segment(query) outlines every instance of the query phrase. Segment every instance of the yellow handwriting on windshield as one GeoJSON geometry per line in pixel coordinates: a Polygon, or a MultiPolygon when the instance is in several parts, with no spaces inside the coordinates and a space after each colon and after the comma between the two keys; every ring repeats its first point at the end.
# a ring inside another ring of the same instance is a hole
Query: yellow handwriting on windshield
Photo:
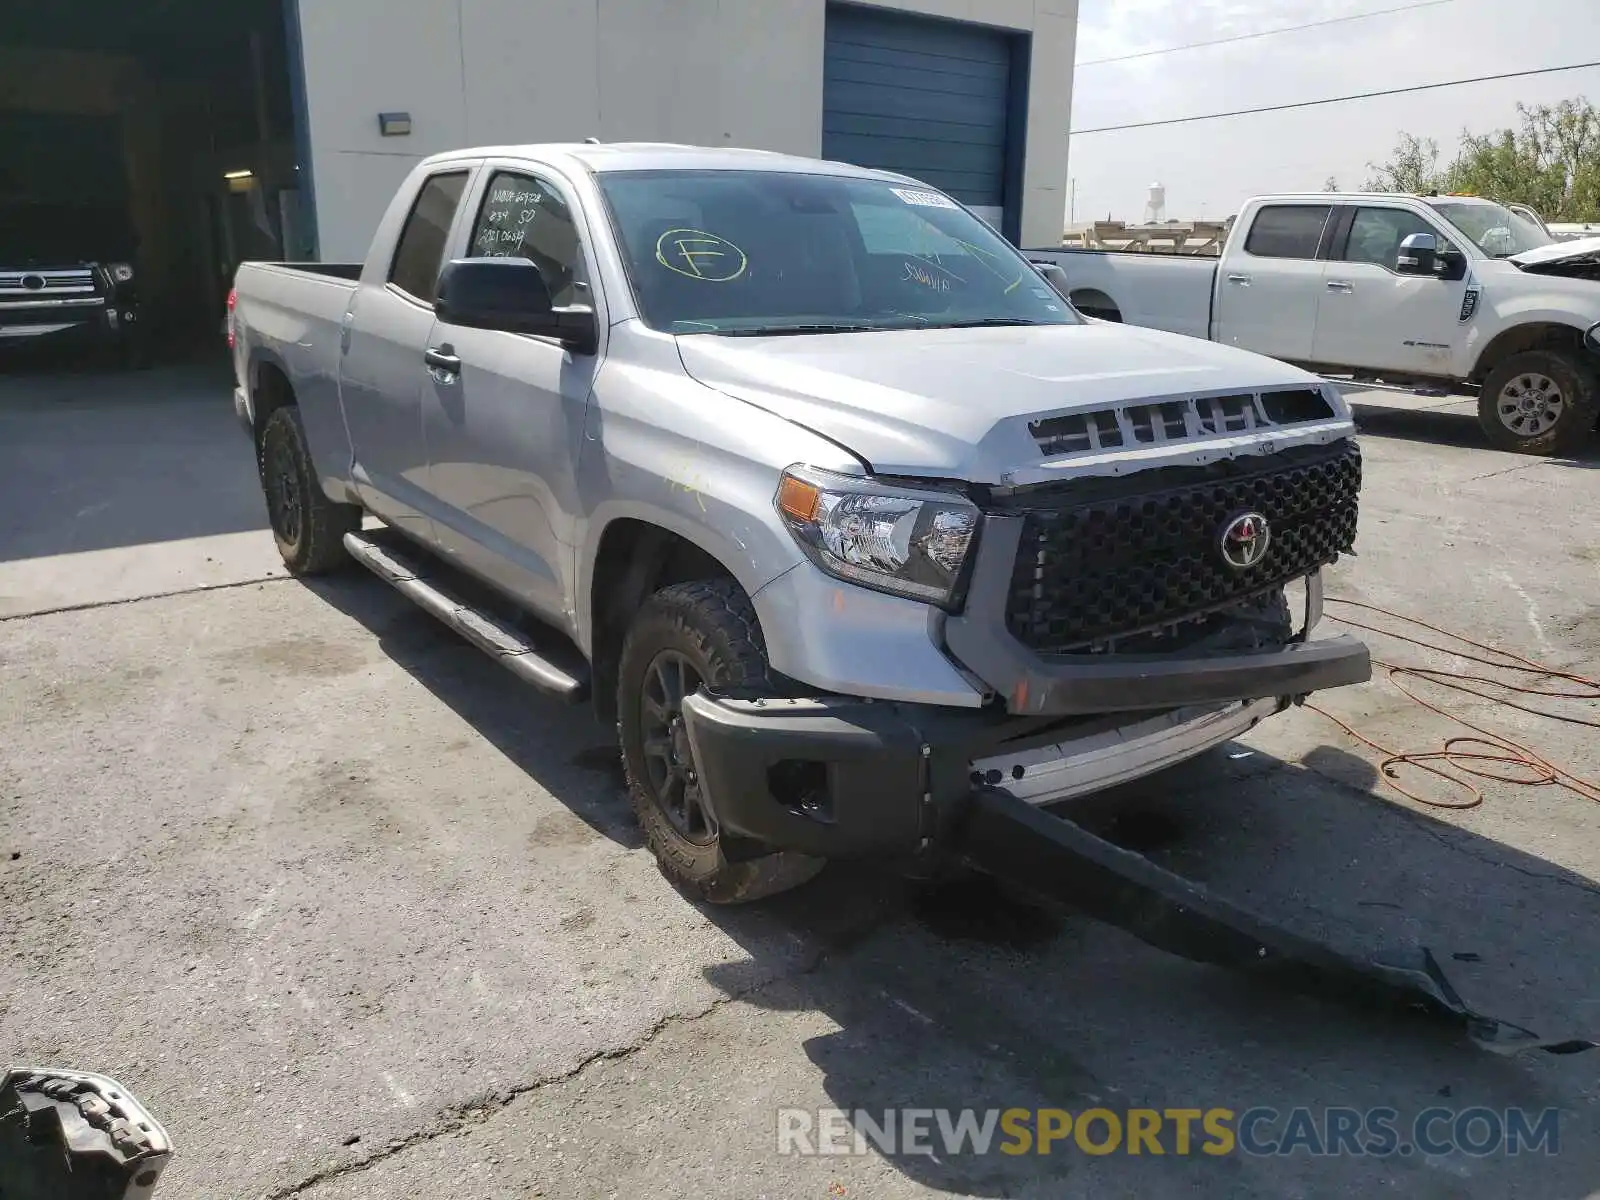
{"type": "Polygon", "coordinates": [[[748,258],[741,249],[726,239],[705,231],[683,228],[669,230],[662,234],[656,245],[656,259],[664,267],[686,277],[707,282],[730,282],[742,276],[748,265],[748,258]]]}
{"type": "Polygon", "coordinates": [[[948,272],[941,270],[937,273],[926,264],[912,259],[904,261],[905,278],[937,292],[948,292],[951,288],[951,278],[948,272]]]}

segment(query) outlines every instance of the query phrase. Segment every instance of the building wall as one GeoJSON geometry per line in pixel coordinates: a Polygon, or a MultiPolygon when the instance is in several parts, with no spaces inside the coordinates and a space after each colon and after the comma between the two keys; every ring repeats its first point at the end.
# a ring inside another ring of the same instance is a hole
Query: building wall
{"type": "MultiPolygon", "coordinates": [[[[415,162],[429,154],[470,145],[572,140],[651,140],[752,147],[815,156],[821,148],[825,0],[290,0],[298,5],[321,254],[327,260],[359,259],[394,190],[415,162]],[[414,132],[400,139],[379,135],[378,112],[409,112],[414,132]]],[[[1078,0],[884,0],[879,6],[1033,33],[1022,221],[1023,245],[1058,245],[1066,205],[1067,145],[1078,0]]]]}

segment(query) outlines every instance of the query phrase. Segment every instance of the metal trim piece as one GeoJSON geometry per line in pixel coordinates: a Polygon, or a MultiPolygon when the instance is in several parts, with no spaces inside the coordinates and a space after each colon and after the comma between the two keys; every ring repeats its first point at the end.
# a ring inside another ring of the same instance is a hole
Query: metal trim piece
{"type": "Polygon", "coordinates": [[[1246,732],[1279,709],[1278,699],[1263,699],[1220,707],[1191,707],[1073,740],[988,757],[972,762],[972,770],[980,775],[999,770],[1006,791],[1032,805],[1046,805],[1081,796],[1142,777],[1188,759],[1246,732]],[[1020,766],[1023,773],[1018,778],[1013,771],[1020,766]]]}

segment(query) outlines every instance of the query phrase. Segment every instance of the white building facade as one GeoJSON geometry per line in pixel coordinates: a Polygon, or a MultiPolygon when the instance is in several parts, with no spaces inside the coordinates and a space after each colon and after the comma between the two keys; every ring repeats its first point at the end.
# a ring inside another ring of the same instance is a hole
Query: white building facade
{"type": "Polygon", "coordinates": [[[882,0],[869,4],[811,0],[288,0],[302,190],[314,215],[317,253],[326,260],[359,260],[394,190],[413,165],[431,153],[472,145],[582,140],[653,141],[760,148],[901,171],[951,192],[1021,246],[1058,246],[1066,203],[1068,136],[1078,0],[882,0]]]}

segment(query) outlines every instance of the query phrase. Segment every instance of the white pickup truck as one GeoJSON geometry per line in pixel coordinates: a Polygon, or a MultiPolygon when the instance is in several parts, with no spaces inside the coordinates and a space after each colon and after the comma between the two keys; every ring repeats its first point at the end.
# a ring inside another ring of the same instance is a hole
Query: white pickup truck
{"type": "Polygon", "coordinates": [[[1327,377],[1429,392],[1476,391],[1483,433],[1498,448],[1533,454],[1571,453],[1584,443],[1600,423],[1600,237],[1558,241],[1541,226],[1498,203],[1473,197],[1319,193],[1254,197],[1240,211],[1219,258],[1088,250],[1028,251],[1034,262],[1060,264],[1069,296],[1084,315],[1211,339],[1308,367],[1327,377]]]}

